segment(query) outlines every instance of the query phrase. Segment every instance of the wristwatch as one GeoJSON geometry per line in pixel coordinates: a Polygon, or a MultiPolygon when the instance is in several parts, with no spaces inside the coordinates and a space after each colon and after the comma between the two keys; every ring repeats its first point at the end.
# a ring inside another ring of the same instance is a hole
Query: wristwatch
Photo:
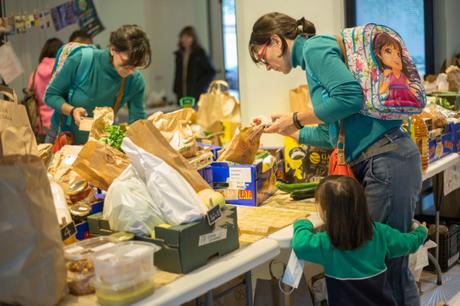
{"type": "Polygon", "coordinates": [[[303,128],[304,126],[300,121],[298,117],[298,112],[294,112],[293,115],[293,123],[295,127],[299,130],[303,128]]]}

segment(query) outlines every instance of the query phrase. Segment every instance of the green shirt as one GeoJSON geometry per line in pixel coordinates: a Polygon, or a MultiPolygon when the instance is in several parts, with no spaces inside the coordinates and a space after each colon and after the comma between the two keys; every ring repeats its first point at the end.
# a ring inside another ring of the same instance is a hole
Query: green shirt
{"type": "MultiPolygon", "coordinates": [[[[66,101],[68,96],[69,89],[73,86],[76,75],[77,68],[81,61],[82,54],[80,49],[67,58],[61,70],[50,84],[45,95],[45,102],[55,110],[51,120],[51,125],[53,129],[57,129],[61,120],[61,106],[66,102],[76,107],[83,107],[88,113],[89,118],[93,116],[93,110],[97,107],[109,106],[114,107],[118,90],[122,79],[117,72],[111,62],[108,49],[99,50],[94,48],[92,62],[87,77],[79,84],[74,93],[71,101],[66,101]]],[[[142,74],[138,70],[126,78],[126,83],[120,108],[127,103],[129,112],[129,124],[139,119],[145,119],[144,96],[145,83],[142,74]]],[[[74,137],[74,144],[81,144],[86,143],[89,133],[80,131],[69,115],[62,123],[62,130],[67,131],[71,131],[74,137]]]]}
{"type": "Polygon", "coordinates": [[[330,36],[318,35],[308,39],[300,35],[295,39],[292,51],[292,67],[300,66],[305,72],[308,68],[310,73],[306,73],[309,90],[315,114],[324,124],[316,126],[305,127],[300,131],[299,142],[305,144],[327,148],[332,148],[336,146],[338,130],[338,122],[343,119],[345,127],[345,153],[348,163],[356,158],[369,146],[379,139],[385,132],[402,125],[402,120],[378,120],[359,113],[363,105],[363,96],[361,87],[342,60],[341,53],[335,37],[330,36]]]}
{"type": "Polygon", "coordinates": [[[402,233],[383,223],[373,222],[373,238],[357,249],[353,250],[340,250],[333,247],[326,232],[314,232],[313,224],[307,220],[297,220],[294,225],[294,234],[292,242],[292,247],[298,258],[323,265],[325,270],[326,275],[339,279],[360,279],[369,278],[385,271],[386,267],[385,260],[406,255],[413,253],[422,245],[425,240],[427,235],[427,231],[426,227],[420,226],[412,232],[406,233],[402,233]]]}

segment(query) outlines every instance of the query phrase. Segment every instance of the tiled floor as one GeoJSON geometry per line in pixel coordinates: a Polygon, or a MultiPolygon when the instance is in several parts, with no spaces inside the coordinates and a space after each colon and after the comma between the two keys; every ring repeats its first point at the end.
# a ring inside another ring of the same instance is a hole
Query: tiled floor
{"type": "Polygon", "coordinates": [[[422,287],[421,306],[436,306],[441,305],[460,306],[460,264],[458,264],[442,275],[443,282],[442,286],[436,286],[436,274],[427,271],[423,271],[421,278],[422,287]]]}

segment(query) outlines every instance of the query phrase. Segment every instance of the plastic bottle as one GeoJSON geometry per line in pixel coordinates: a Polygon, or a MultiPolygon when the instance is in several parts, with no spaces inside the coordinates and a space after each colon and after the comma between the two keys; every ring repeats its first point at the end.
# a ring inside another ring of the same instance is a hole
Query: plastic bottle
{"type": "Polygon", "coordinates": [[[428,130],[426,125],[424,121],[421,117],[417,115],[410,116],[410,130],[411,136],[415,143],[416,143],[421,155],[421,161],[422,171],[426,170],[428,166],[429,153],[428,142],[428,130]]]}

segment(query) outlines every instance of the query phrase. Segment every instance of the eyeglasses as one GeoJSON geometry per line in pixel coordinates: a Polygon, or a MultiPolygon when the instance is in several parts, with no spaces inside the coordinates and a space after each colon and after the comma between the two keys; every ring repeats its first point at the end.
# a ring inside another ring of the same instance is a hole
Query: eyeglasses
{"type": "Polygon", "coordinates": [[[263,46],[257,54],[257,58],[259,61],[261,63],[267,66],[268,64],[268,63],[265,58],[268,46],[269,46],[270,42],[270,41],[263,46]]]}

